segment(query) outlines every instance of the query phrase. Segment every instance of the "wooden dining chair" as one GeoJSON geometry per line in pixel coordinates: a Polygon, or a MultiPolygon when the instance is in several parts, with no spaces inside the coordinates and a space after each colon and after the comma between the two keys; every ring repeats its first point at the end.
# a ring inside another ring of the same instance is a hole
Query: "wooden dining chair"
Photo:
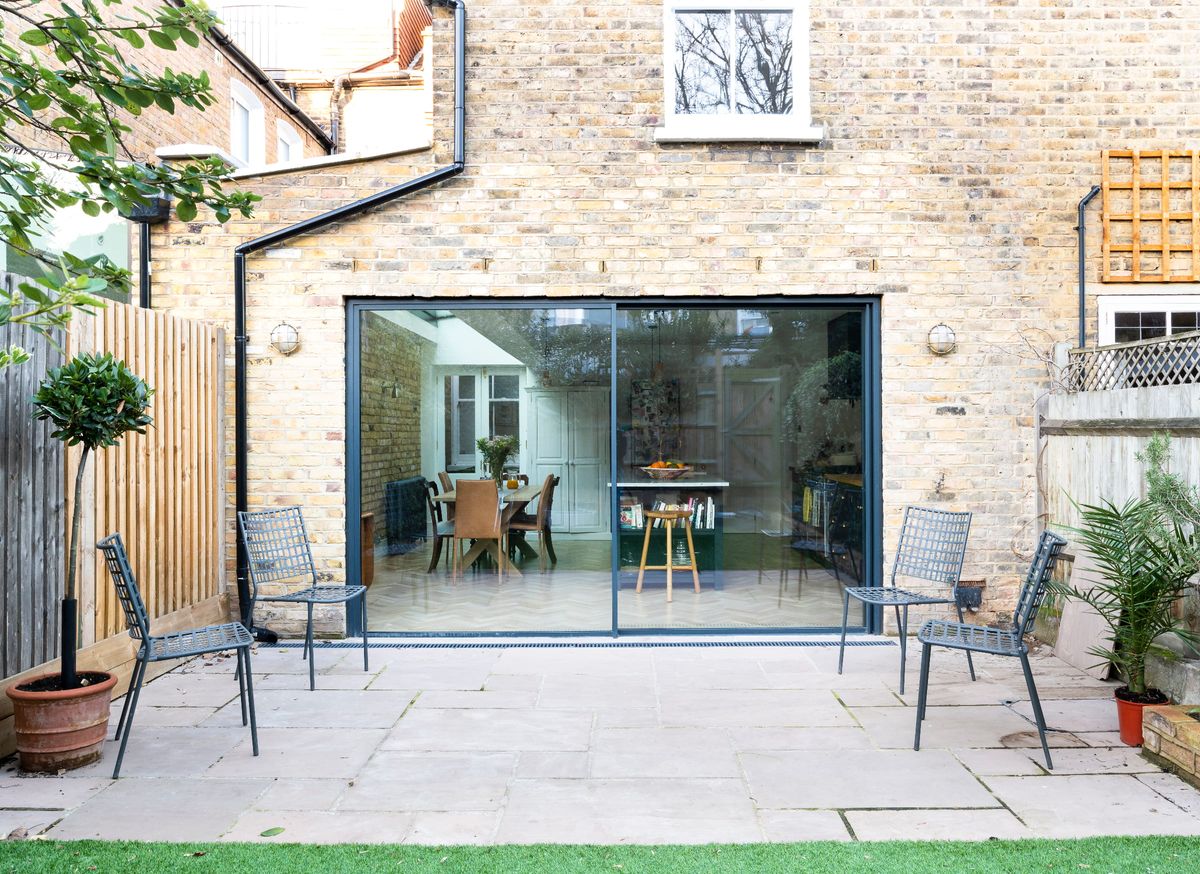
{"type": "Polygon", "coordinates": [[[461,546],[464,540],[494,540],[499,547],[497,551],[498,573],[502,580],[505,562],[505,534],[497,484],[493,479],[479,480],[462,479],[455,484],[456,508],[453,537],[455,573],[456,578],[461,574],[463,561],[461,546]]]}
{"type": "MultiPolygon", "coordinates": [[[[447,493],[454,490],[455,485],[447,471],[440,471],[437,476],[441,486],[442,493],[447,493]]],[[[444,519],[446,521],[453,522],[455,515],[455,502],[446,503],[444,519]]]]}
{"type": "MultiPolygon", "coordinates": [[[[432,553],[427,573],[432,573],[438,566],[442,553],[443,542],[448,539],[453,539],[454,527],[454,521],[445,521],[443,517],[443,503],[433,500],[439,496],[438,485],[430,480],[426,480],[426,503],[430,518],[430,524],[433,538],[432,553]]],[[[444,504],[449,508],[453,504],[444,504]]]]}
{"type": "Polygon", "coordinates": [[[538,499],[536,514],[519,513],[510,520],[507,527],[511,531],[536,532],[538,537],[539,568],[544,571],[547,553],[552,564],[556,564],[557,560],[553,545],[551,531],[551,519],[552,505],[555,487],[560,483],[560,477],[550,474],[546,478],[538,499]]]}

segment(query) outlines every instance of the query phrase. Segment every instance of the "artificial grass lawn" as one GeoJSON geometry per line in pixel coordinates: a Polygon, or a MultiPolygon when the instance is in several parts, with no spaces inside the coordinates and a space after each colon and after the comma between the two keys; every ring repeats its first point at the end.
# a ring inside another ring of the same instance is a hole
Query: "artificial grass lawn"
{"type": "MultiPolygon", "coordinates": [[[[1130,837],[1052,841],[1048,840],[964,842],[895,842],[766,844],[687,846],[603,846],[553,845],[474,847],[424,847],[391,845],[199,844],[36,840],[0,843],[0,872],[64,872],[221,872],[225,874],[276,874],[280,872],[317,872],[331,874],[384,871],[559,872],[619,872],[623,874],[683,874],[687,872],[795,872],[799,874],[869,872],[873,874],[937,872],[1128,872],[1162,872],[1194,870],[1200,851],[1200,837],[1130,837]]],[[[970,813],[963,811],[964,832],[971,831],[970,813]]]]}

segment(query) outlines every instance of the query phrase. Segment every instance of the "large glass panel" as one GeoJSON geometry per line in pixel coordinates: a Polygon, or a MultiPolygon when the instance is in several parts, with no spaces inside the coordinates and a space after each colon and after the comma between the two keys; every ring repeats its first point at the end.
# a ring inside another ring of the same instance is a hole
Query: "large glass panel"
{"type": "Polygon", "coordinates": [[[730,33],[730,12],[677,12],[675,22],[675,112],[682,114],[709,114],[729,111],[730,33]]]}
{"type": "Polygon", "coordinates": [[[737,35],[737,61],[735,71],[735,104],[737,112],[745,114],[786,114],[792,111],[791,71],[792,67],[792,12],[736,12],[737,35]]]}
{"type": "Polygon", "coordinates": [[[363,565],[374,564],[368,599],[369,630],[406,632],[605,631],[611,627],[612,595],[609,469],[611,308],[496,308],[440,310],[380,309],[360,314],[360,478],[364,536],[363,565]],[[515,448],[502,469],[518,483],[515,490],[502,481],[498,493],[506,546],[476,527],[481,512],[490,525],[495,511],[478,504],[458,503],[458,484],[488,476],[480,440],[515,437],[515,448]],[[454,532],[463,535],[456,550],[464,556],[460,573],[453,572],[454,532]]]}
{"type": "Polygon", "coordinates": [[[864,456],[868,448],[863,435],[863,313],[861,309],[779,307],[734,309],[621,309],[617,318],[617,397],[619,520],[618,624],[623,628],[782,627],[828,627],[841,625],[842,588],[863,580],[864,533],[864,456]],[[697,565],[698,589],[691,570],[672,571],[668,596],[666,564],[666,522],[654,514],[673,513],[681,517],[671,537],[672,565],[697,565]],[[690,522],[692,549],[681,525],[690,522]]]}

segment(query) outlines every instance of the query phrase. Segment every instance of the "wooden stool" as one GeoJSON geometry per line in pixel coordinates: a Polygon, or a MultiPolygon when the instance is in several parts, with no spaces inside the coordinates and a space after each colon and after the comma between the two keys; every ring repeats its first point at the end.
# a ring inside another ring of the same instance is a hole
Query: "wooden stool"
{"type": "Polygon", "coordinates": [[[673,588],[672,573],[676,570],[691,570],[695,591],[700,593],[700,587],[690,519],[692,513],[687,510],[661,510],[649,509],[644,512],[646,523],[644,540],[637,581],[636,592],[641,593],[645,570],[666,570],[667,602],[673,601],[673,588]],[[665,564],[661,566],[648,566],[646,562],[654,520],[662,520],[665,531],[665,564]],[[677,565],[673,564],[672,532],[677,522],[683,522],[690,561],[689,565],[677,565]]]}

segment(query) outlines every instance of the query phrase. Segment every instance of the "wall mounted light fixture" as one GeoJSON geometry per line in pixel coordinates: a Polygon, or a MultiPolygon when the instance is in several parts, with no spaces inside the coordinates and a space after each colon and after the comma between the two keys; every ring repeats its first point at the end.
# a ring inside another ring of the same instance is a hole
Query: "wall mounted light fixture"
{"type": "Polygon", "coordinates": [[[930,329],[928,336],[928,347],[933,354],[941,356],[948,355],[956,350],[956,335],[953,329],[942,322],[930,329]]]}
{"type": "Polygon", "coordinates": [[[300,346],[298,328],[286,323],[280,323],[273,328],[270,334],[270,346],[283,355],[292,355],[300,346]]]}

